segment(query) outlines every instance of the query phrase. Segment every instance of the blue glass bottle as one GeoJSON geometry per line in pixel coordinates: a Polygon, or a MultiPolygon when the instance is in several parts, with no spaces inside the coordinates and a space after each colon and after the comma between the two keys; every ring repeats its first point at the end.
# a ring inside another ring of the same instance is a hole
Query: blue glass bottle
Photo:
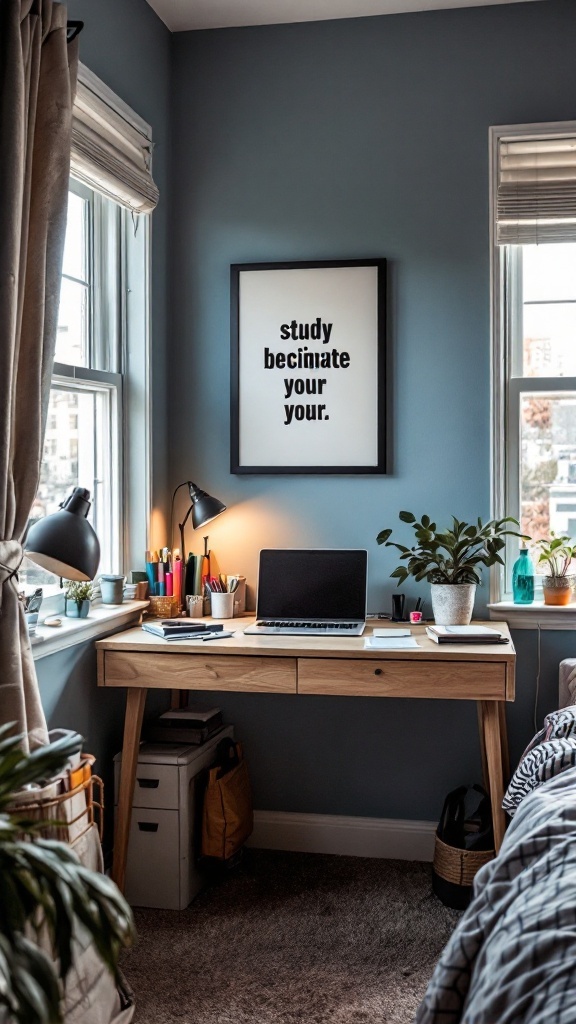
{"type": "Polygon", "coordinates": [[[514,564],[512,574],[513,602],[516,604],[529,604],[533,602],[534,598],[534,566],[527,548],[521,548],[519,557],[514,564]]]}

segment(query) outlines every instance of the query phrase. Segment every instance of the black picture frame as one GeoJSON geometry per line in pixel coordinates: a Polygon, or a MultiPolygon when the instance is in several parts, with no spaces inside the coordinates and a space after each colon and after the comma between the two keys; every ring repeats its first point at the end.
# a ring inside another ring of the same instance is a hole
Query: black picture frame
{"type": "Polygon", "coordinates": [[[386,474],[386,259],[369,259],[231,264],[231,390],[230,471],[235,474],[386,474]]]}

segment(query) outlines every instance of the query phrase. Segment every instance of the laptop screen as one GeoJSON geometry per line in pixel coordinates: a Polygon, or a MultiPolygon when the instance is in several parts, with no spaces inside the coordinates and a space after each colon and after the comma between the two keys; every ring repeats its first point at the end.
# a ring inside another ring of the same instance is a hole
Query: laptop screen
{"type": "Polygon", "coordinates": [[[257,618],[332,619],[359,620],[364,621],[366,612],[367,550],[317,549],[304,550],[290,549],[265,549],[260,552],[257,606],[257,618]]]}

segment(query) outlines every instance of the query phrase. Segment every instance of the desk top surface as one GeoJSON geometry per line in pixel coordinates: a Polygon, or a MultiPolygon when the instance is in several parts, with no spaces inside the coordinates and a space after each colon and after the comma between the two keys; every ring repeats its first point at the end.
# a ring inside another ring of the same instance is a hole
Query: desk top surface
{"type": "MultiPolygon", "coordinates": [[[[512,641],[507,644],[437,644],[427,637],[424,625],[407,625],[418,644],[418,648],[390,649],[365,648],[364,641],[377,628],[386,628],[387,623],[380,620],[369,620],[363,635],[359,637],[265,636],[245,635],[242,630],[254,621],[254,615],[223,622],[226,629],[234,630],[234,636],[205,642],[199,639],[167,641],[136,627],[118,633],[96,642],[96,647],[102,651],[214,655],[249,655],[279,657],[390,659],[394,660],[429,659],[453,661],[515,662],[515,651],[512,641]]],[[[506,622],[479,623],[497,629],[505,636],[511,638],[506,622]]],[[[399,624],[389,623],[389,628],[398,628],[399,624]]]]}

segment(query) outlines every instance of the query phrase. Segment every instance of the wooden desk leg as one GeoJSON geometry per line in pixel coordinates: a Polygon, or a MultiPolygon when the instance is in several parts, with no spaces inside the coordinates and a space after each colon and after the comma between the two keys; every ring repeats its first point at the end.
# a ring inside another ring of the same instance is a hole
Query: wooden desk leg
{"type": "Polygon", "coordinates": [[[504,793],[503,758],[503,738],[501,734],[500,723],[501,719],[498,701],[480,701],[481,732],[486,754],[486,764],[488,775],[488,782],[491,801],[495,848],[498,853],[504,836],[505,826],[505,816],[501,806],[504,793]]]}
{"type": "Polygon", "coordinates": [[[503,784],[507,787],[510,780],[510,762],[508,740],[506,717],[506,701],[499,701],[498,703],[502,756],[503,784]]]}
{"type": "Polygon", "coordinates": [[[143,688],[128,688],[127,695],[118,802],[116,813],[113,857],[112,878],[121,890],[124,891],[126,865],[133,799],[141,729],[147,690],[143,688]]]}

